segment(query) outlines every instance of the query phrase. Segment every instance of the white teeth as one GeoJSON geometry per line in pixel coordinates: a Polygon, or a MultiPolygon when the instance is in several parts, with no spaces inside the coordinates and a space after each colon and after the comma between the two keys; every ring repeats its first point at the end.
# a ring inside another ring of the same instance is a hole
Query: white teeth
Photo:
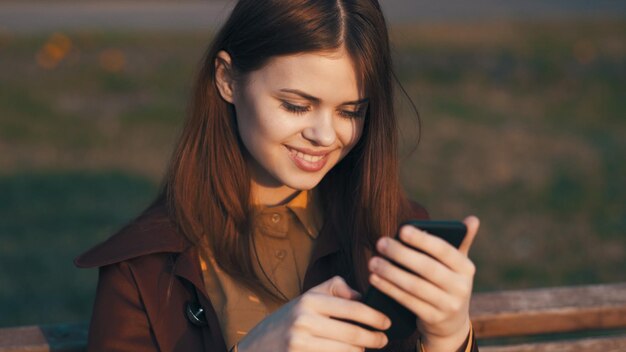
{"type": "Polygon", "coordinates": [[[295,150],[291,150],[296,153],[295,154],[297,158],[304,160],[308,162],[317,162],[324,158],[322,157],[324,156],[317,156],[305,154],[301,152],[295,150]]]}

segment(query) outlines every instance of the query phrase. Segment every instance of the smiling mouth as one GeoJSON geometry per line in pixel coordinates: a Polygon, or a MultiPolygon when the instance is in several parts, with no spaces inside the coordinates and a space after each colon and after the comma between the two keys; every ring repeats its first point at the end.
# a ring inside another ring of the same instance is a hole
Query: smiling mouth
{"type": "Polygon", "coordinates": [[[329,152],[322,154],[314,155],[302,152],[302,151],[287,147],[290,157],[297,167],[303,170],[303,171],[314,172],[321,170],[325,166],[329,152]]]}

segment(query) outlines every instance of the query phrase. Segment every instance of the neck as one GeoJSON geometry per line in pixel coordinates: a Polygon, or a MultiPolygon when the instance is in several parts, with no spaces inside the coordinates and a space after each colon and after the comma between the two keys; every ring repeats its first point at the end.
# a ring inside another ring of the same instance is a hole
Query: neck
{"type": "Polygon", "coordinates": [[[276,187],[272,187],[264,186],[252,181],[251,189],[252,195],[252,202],[254,205],[273,206],[286,204],[299,194],[300,190],[293,189],[283,185],[276,187]]]}

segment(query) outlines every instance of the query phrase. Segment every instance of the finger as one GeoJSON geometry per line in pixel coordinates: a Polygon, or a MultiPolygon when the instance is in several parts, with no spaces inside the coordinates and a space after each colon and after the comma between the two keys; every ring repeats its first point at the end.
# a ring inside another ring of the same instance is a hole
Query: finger
{"type": "Polygon", "coordinates": [[[342,277],[337,275],[318,285],[310,289],[309,292],[315,292],[327,294],[337,297],[348,299],[356,299],[361,296],[359,292],[349,287],[349,286],[342,277]]]}
{"type": "Polygon", "coordinates": [[[384,333],[377,331],[370,331],[351,323],[337,320],[319,315],[311,314],[306,314],[298,317],[294,324],[295,328],[302,328],[306,331],[315,336],[346,343],[350,345],[371,348],[381,348],[387,344],[387,338],[384,333]]]}
{"type": "Polygon", "coordinates": [[[331,296],[323,293],[313,292],[302,296],[300,300],[305,307],[325,316],[349,320],[365,324],[379,330],[386,330],[391,324],[389,318],[382,313],[358,301],[347,300],[343,298],[331,296]]]}
{"type": "MultiPolygon", "coordinates": [[[[369,267],[372,272],[395,285],[409,294],[424,301],[438,309],[442,309],[446,308],[451,298],[448,293],[432,283],[420,277],[401,269],[392,263],[380,257],[375,256],[370,260],[369,267]]],[[[452,281],[442,277],[442,281],[452,281]]]]}
{"type": "Polygon", "coordinates": [[[411,297],[408,293],[394,285],[394,284],[376,274],[371,274],[369,278],[369,282],[378,289],[393,299],[400,303],[415,314],[421,319],[430,322],[436,320],[440,315],[439,311],[435,307],[424,301],[415,297],[411,297]]]}
{"type": "Polygon", "coordinates": [[[420,250],[408,246],[394,239],[387,238],[388,245],[384,248],[378,247],[379,251],[394,262],[437,286],[447,292],[463,293],[468,279],[471,280],[475,272],[475,267],[471,260],[449,244],[444,240],[426,233],[413,227],[409,227],[402,231],[413,233],[417,238],[412,245],[420,250]]]}
{"type": "Polygon", "coordinates": [[[416,248],[410,247],[397,240],[387,237],[381,238],[377,244],[377,248],[379,252],[396,263],[436,284],[438,287],[445,287],[446,282],[450,281],[453,274],[453,270],[461,270],[464,261],[469,261],[466,257],[461,254],[453,247],[443,240],[434,236],[428,234],[411,226],[401,228],[401,234],[402,240],[408,243],[416,248]],[[381,242],[386,242],[386,245],[381,245],[381,242]],[[421,251],[414,249],[419,248],[421,251]]]}
{"type": "MultiPolygon", "coordinates": [[[[417,260],[420,258],[424,258],[423,253],[425,253],[432,258],[441,263],[455,272],[470,274],[474,271],[472,268],[473,264],[468,260],[467,256],[463,254],[456,248],[440,237],[434,236],[412,226],[404,226],[400,232],[400,238],[406,244],[390,238],[391,242],[387,249],[387,254],[383,249],[382,253],[403,265],[402,260],[411,261],[411,259],[417,260]],[[417,253],[423,256],[408,255],[406,251],[414,251],[418,249],[417,253]],[[392,252],[398,251],[397,254],[392,252]]],[[[424,265],[424,263],[414,263],[411,269],[416,271],[416,266],[424,265]]],[[[420,259],[424,261],[427,259],[420,259]]]]}
{"type": "Polygon", "coordinates": [[[467,232],[466,236],[458,250],[466,256],[467,256],[474,240],[477,234],[480,224],[479,219],[475,216],[470,216],[466,218],[465,217],[464,222],[467,228],[467,232]]]}

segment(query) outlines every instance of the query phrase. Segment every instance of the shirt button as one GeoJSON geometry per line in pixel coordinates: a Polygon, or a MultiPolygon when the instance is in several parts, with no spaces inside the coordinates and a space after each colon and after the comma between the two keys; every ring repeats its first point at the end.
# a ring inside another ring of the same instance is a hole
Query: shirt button
{"type": "Polygon", "coordinates": [[[280,259],[283,259],[286,255],[286,251],[284,250],[278,250],[275,252],[275,256],[280,259]]]}
{"type": "Polygon", "coordinates": [[[271,217],[271,221],[274,223],[278,223],[280,220],[280,215],[278,213],[274,213],[271,217]]]}

